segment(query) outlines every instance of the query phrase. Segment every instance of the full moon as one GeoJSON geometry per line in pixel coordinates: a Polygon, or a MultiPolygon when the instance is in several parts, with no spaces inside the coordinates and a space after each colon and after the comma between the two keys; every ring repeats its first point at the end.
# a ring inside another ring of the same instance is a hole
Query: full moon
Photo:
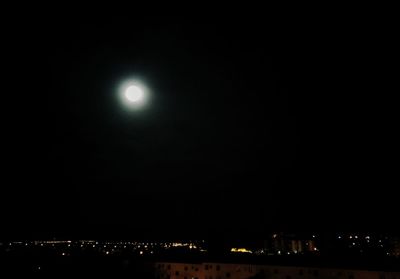
{"type": "Polygon", "coordinates": [[[149,102],[151,99],[151,92],[146,84],[142,79],[131,78],[119,83],[116,90],[117,90],[116,95],[119,101],[127,112],[132,112],[141,111],[148,106],[149,102]]]}
{"type": "Polygon", "coordinates": [[[143,90],[139,87],[135,85],[130,85],[125,91],[125,96],[128,101],[134,103],[141,101],[143,98],[143,94],[144,96],[143,90]]]}

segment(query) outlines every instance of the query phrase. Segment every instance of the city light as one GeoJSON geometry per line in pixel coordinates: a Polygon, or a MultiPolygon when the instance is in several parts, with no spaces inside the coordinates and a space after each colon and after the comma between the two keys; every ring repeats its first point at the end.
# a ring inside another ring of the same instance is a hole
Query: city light
{"type": "MultiPolygon", "coordinates": [[[[139,255],[157,255],[159,252],[173,250],[176,248],[187,253],[198,252],[204,253],[209,252],[203,246],[204,242],[194,241],[167,242],[165,241],[157,243],[151,242],[102,241],[75,241],[76,245],[71,245],[71,241],[50,241],[17,241],[4,243],[9,250],[24,248],[22,249],[33,249],[38,246],[56,250],[58,255],[67,256],[71,256],[76,253],[94,252],[104,255],[120,255],[126,251],[125,249],[130,248],[139,255]],[[82,247],[80,252],[73,249],[64,250],[68,247],[82,247]],[[86,246],[94,249],[85,250],[86,246]],[[133,246],[127,246],[129,242],[133,246]],[[35,245],[29,245],[30,243],[35,245]]],[[[309,239],[299,239],[293,238],[293,235],[280,235],[280,241],[276,242],[271,234],[270,239],[271,243],[267,246],[254,247],[254,250],[249,248],[239,247],[231,247],[230,252],[236,254],[251,254],[255,256],[268,255],[304,255],[311,252],[315,252],[316,255],[320,250],[315,245],[315,240],[309,239]]],[[[351,237],[352,241],[348,241],[347,245],[342,247],[344,254],[346,249],[350,249],[354,252],[365,254],[370,253],[370,248],[377,248],[385,254],[389,253],[391,257],[399,254],[397,246],[396,238],[392,239],[381,238],[377,241],[370,241],[371,236],[349,235],[337,235],[332,235],[337,239],[347,239],[351,237]]],[[[325,251],[321,249],[321,253],[325,251]]]]}
{"type": "Polygon", "coordinates": [[[247,248],[231,248],[231,252],[244,253],[252,253],[252,251],[250,250],[245,249],[247,248]]]}

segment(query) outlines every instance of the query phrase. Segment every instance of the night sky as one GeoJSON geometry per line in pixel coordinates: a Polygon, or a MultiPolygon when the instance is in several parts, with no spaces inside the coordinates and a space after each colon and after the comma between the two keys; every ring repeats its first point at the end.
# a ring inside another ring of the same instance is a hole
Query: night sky
{"type": "Polygon", "coordinates": [[[308,231],[315,230],[393,230],[397,198],[390,186],[387,143],[390,138],[390,116],[380,112],[391,113],[376,100],[385,89],[387,76],[383,65],[384,55],[366,31],[357,25],[344,27],[273,22],[256,17],[246,20],[234,17],[208,21],[184,18],[111,16],[105,17],[54,16],[11,24],[12,46],[5,57],[6,81],[3,93],[12,100],[3,103],[5,155],[1,230],[8,236],[45,237],[56,235],[92,238],[153,237],[261,236],[266,232],[276,230],[308,231]],[[126,111],[116,98],[118,85],[130,78],[137,78],[150,89],[152,100],[139,111],[126,111]]]}

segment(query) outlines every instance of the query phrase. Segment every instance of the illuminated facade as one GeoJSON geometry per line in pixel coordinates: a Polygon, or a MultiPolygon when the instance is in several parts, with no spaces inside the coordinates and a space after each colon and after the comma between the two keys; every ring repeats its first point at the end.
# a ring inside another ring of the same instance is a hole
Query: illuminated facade
{"type": "Polygon", "coordinates": [[[160,262],[155,264],[156,270],[156,278],[161,279],[242,279],[253,278],[284,279],[361,279],[400,279],[400,272],[389,272],[361,270],[336,269],[304,267],[282,266],[261,265],[239,264],[215,263],[182,263],[160,262]]]}

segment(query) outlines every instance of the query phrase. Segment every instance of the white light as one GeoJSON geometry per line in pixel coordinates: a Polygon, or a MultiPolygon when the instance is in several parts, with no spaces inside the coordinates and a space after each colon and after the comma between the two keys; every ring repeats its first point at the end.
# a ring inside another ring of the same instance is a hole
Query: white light
{"type": "Polygon", "coordinates": [[[121,102],[127,109],[131,110],[135,110],[140,108],[144,106],[148,102],[150,93],[146,86],[138,80],[131,80],[124,81],[118,88],[118,95],[121,102]]]}
{"type": "Polygon", "coordinates": [[[125,96],[128,100],[128,101],[132,102],[136,102],[140,101],[143,97],[143,90],[139,87],[135,85],[132,85],[128,87],[125,92],[125,96]]]}

